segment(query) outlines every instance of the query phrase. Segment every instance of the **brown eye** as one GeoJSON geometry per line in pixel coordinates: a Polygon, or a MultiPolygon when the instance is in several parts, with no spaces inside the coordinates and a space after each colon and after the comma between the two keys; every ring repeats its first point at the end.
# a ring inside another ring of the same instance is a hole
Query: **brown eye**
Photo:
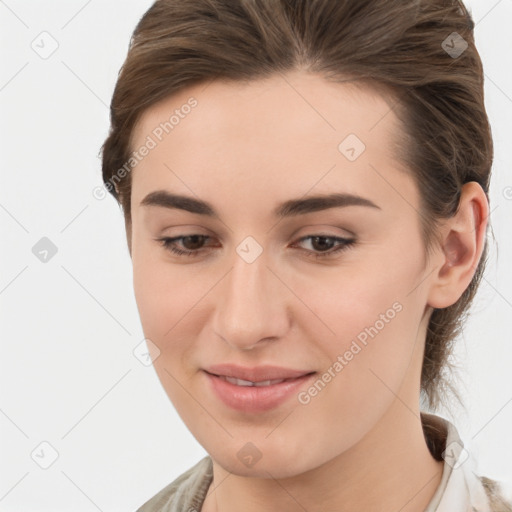
{"type": "Polygon", "coordinates": [[[204,245],[204,241],[211,237],[204,235],[194,234],[192,235],[188,235],[171,238],[167,237],[157,239],[164,247],[166,249],[175,254],[187,256],[195,256],[199,254],[204,245]],[[185,249],[180,249],[176,244],[180,240],[185,249]]]}
{"type": "Polygon", "coordinates": [[[307,240],[311,240],[311,244],[312,250],[306,250],[306,254],[308,257],[312,257],[316,259],[321,258],[328,258],[347,249],[355,244],[355,239],[347,239],[345,238],[327,235],[312,235],[301,238],[299,242],[307,240]]]}

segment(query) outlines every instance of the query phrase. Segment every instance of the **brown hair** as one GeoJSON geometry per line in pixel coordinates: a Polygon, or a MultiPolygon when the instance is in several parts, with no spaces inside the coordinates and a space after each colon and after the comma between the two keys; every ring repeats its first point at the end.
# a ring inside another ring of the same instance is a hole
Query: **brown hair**
{"type": "MultiPolygon", "coordinates": [[[[474,43],[474,22],[461,0],[157,0],[140,20],[131,39],[128,54],[120,72],[110,107],[111,130],[102,148],[103,183],[123,208],[129,248],[131,244],[131,173],[125,170],[131,151],[131,139],[136,123],[148,107],[190,85],[217,79],[248,81],[292,70],[310,71],[333,81],[359,81],[382,93],[391,102],[403,128],[397,136],[396,155],[415,179],[421,195],[421,217],[426,254],[430,253],[436,238],[437,220],[450,217],[457,211],[462,184],[472,181],[479,183],[487,196],[493,155],[491,131],[484,105],[483,72],[481,60],[474,43]]],[[[453,342],[459,334],[482,276],[487,255],[487,242],[470,284],[458,301],[450,307],[434,310],[429,320],[421,379],[422,397],[433,410],[444,400],[444,389],[458,395],[446,372],[453,342]]]]}

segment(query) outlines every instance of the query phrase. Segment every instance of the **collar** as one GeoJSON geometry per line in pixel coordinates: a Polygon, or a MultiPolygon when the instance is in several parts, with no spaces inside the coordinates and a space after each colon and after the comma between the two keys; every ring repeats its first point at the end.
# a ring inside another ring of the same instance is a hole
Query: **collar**
{"type": "Polygon", "coordinates": [[[434,458],[438,460],[445,460],[440,484],[424,512],[491,512],[490,506],[485,489],[480,479],[475,472],[476,468],[476,461],[465,448],[456,428],[451,422],[437,415],[421,412],[421,420],[427,444],[434,458]]]}

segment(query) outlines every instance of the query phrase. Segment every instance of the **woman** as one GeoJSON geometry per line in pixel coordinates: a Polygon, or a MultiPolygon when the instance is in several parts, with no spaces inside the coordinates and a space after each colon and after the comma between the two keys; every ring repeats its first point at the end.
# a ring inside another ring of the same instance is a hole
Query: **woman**
{"type": "Polygon", "coordinates": [[[451,422],[419,408],[421,400],[433,412],[451,385],[445,379],[447,359],[482,276],[487,248],[488,194],[493,147],[483,96],[483,70],[473,37],[473,22],[462,2],[390,0],[159,0],[147,11],[136,28],[111,103],[111,131],[103,147],[103,180],[123,209],[138,308],[153,363],[165,391],[188,428],[209,454],[139,508],[139,512],[260,510],[471,511],[511,510],[495,481],[472,473],[473,461],[451,422]]]}

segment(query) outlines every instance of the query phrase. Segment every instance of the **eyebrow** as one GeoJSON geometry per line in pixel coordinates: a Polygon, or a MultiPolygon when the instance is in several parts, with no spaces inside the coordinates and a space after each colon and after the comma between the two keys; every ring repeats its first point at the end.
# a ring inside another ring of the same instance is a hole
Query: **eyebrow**
{"type": "MultiPolygon", "coordinates": [[[[274,216],[281,219],[294,216],[307,214],[332,208],[354,206],[362,206],[381,209],[378,205],[367,199],[360,196],[346,193],[332,193],[334,194],[310,196],[306,198],[302,198],[287,200],[276,207],[272,212],[274,216]]],[[[139,205],[144,206],[154,206],[166,208],[183,210],[192,213],[206,216],[217,219],[221,218],[210,203],[189,196],[174,194],[164,190],[157,190],[146,195],[139,205]]]]}

